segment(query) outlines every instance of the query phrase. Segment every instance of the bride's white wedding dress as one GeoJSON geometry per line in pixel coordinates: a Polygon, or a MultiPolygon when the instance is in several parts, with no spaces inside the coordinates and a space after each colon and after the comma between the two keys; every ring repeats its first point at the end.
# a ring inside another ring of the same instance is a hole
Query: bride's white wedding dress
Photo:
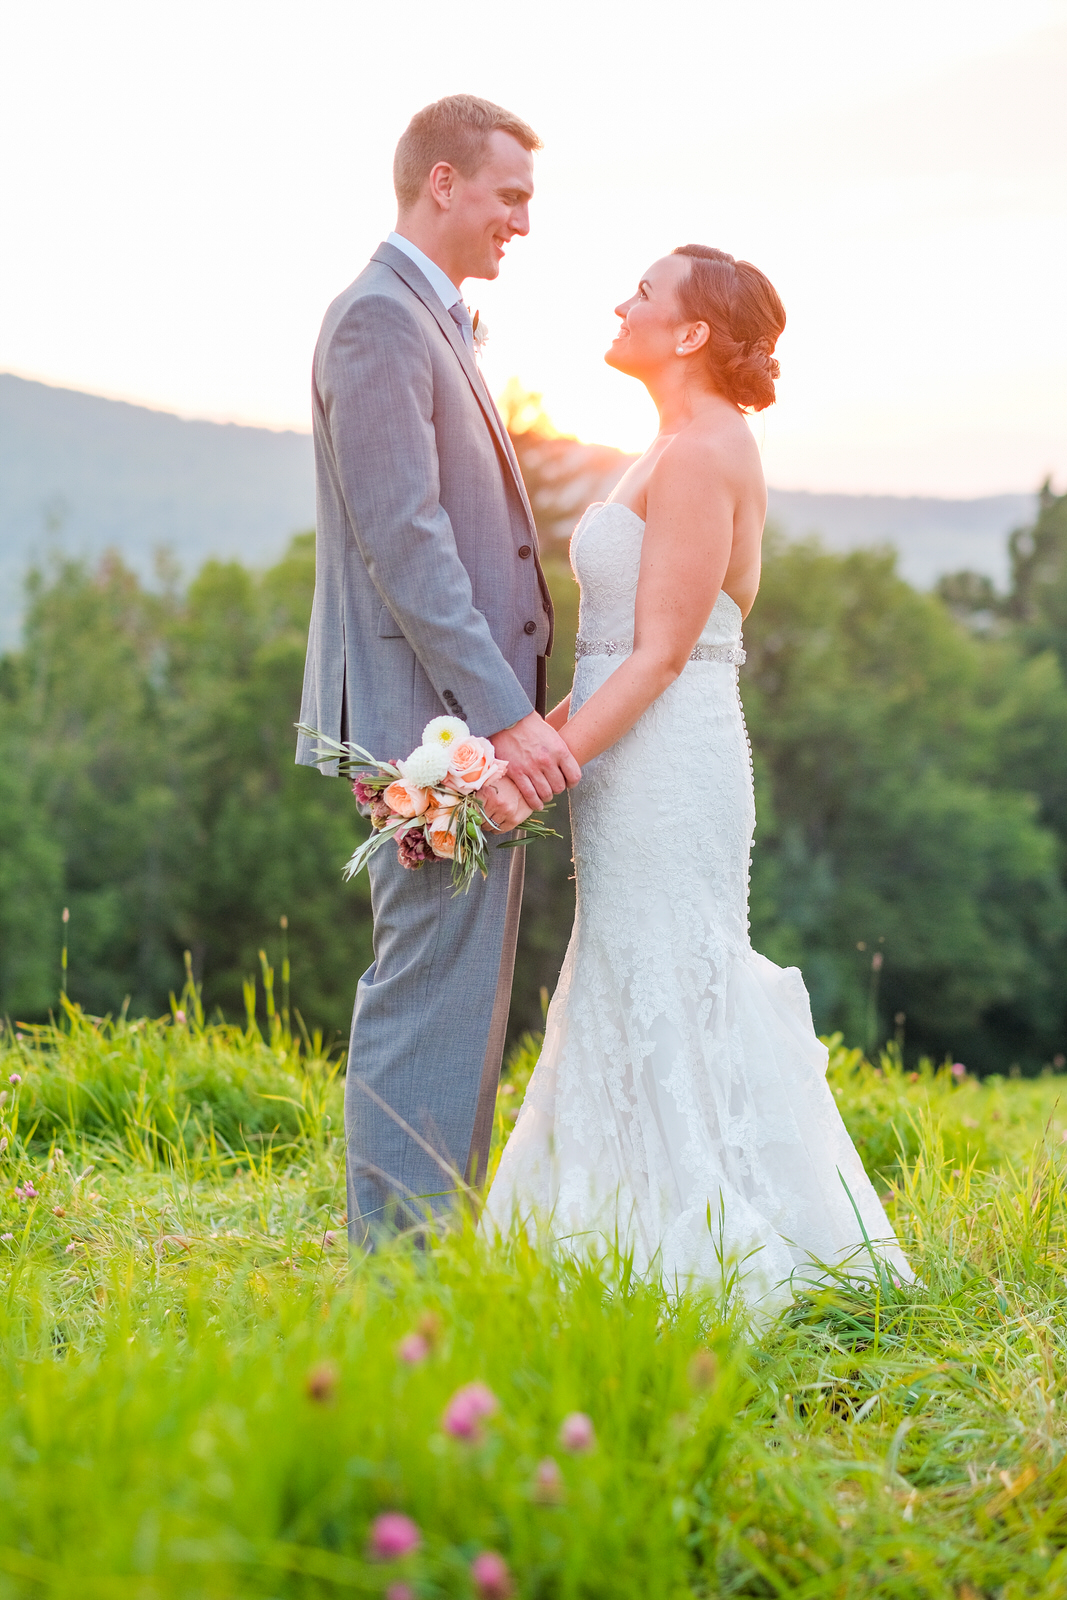
{"type": "MultiPolygon", "coordinates": [[[[797,968],[780,969],[751,948],[748,930],[748,874],[754,815],[751,759],[738,689],[737,664],[742,661],[740,608],[721,592],[687,666],[623,739],[587,765],[571,799],[577,902],[574,930],[547,1020],[544,1047],[488,1198],[485,1222],[506,1232],[515,1222],[549,1217],[552,1235],[578,1249],[618,1242],[633,1249],[638,1270],[658,1270],[668,1282],[720,1281],[736,1265],[747,1303],[771,1312],[791,1300],[790,1279],[811,1280],[811,1261],[871,1266],[859,1223],[900,1278],[912,1277],[825,1082],[827,1051],[814,1034],[808,997],[797,968]]],[[[582,590],[572,715],[630,652],[644,523],[630,508],[611,502],[589,507],[572,538],[571,559],[582,590]]]]}

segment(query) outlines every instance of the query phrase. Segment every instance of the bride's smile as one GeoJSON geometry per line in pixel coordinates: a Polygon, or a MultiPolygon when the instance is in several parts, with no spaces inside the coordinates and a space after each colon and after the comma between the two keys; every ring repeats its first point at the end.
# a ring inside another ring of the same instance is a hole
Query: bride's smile
{"type": "Polygon", "coordinates": [[[687,258],[672,255],[654,262],[646,271],[633,295],[615,307],[615,314],[622,320],[617,334],[605,355],[605,363],[630,376],[646,381],[676,360],[679,354],[696,352],[706,344],[710,330],[704,321],[686,318],[679,305],[677,291],[689,275],[690,265],[687,258]]]}

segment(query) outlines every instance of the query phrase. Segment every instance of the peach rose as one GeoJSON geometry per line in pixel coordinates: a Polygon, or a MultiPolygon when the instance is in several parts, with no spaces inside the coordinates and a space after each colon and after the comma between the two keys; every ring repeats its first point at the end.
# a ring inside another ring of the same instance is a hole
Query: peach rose
{"type": "Polygon", "coordinates": [[[426,812],[425,819],[428,839],[435,856],[445,859],[454,859],[457,840],[453,804],[440,804],[441,796],[437,791],[432,797],[437,803],[426,812]]]}
{"type": "Polygon", "coordinates": [[[411,818],[425,813],[430,803],[430,797],[427,791],[404,779],[398,779],[389,785],[383,792],[382,796],[392,813],[404,818],[411,818]]]}
{"type": "Polygon", "coordinates": [[[484,737],[470,736],[458,744],[451,753],[447,775],[458,791],[465,794],[478,791],[491,778],[503,775],[507,768],[507,762],[497,760],[491,742],[484,737]]]}

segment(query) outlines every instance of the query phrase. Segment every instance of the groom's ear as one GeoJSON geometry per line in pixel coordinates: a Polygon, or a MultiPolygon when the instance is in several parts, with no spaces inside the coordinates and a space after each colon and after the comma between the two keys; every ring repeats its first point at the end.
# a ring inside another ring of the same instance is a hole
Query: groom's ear
{"type": "Polygon", "coordinates": [[[444,210],[450,209],[452,202],[457,173],[452,164],[446,161],[439,161],[432,167],[428,177],[429,193],[434,202],[444,210]]]}

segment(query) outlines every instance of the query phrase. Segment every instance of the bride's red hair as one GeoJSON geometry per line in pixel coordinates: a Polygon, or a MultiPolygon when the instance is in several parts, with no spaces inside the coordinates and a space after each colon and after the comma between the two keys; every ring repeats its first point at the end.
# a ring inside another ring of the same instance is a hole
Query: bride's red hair
{"type": "Polygon", "coordinates": [[[780,298],[767,277],[755,266],[714,248],[691,244],[674,249],[673,254],[691,259],[690,272],[676,293],[684,317],[707,323],[711,334],[703,352],[713,387],[736,404],[759,412],[775,402],[775,381],[781,373],[773,352],[787,319],[780,298]]]}

